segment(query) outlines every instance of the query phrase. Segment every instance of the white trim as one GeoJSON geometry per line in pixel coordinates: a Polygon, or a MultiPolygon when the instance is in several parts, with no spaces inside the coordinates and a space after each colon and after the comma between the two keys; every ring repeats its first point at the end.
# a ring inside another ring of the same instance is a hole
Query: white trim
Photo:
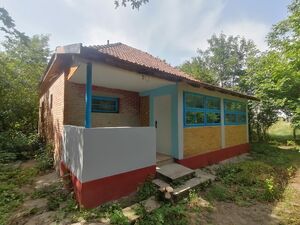
{"type": "Polygon", "coordinates": [[[247,139],[247,143],[249,143],[249,130],[248,115],[248,102],[247,100],[246,109],[246,131],[247,139]]]}
{"type": "Polygon", "coordinates": [[[184,144],[182,143],[184,142],[183,137],[183,128],[184,130],[183,123],[183,92],[181,86],[181,85],[176,86],[178,87],[178,155],[179,159],[183,159],[183,153],[184,149],[183,149],[184,144]]]}
{"type": "Polygon", "coordinates": [[[226,145],[225,140],[225,125],[224,110],[224,99],[225,98],[221,97],[221,110],[220,108],[221,112],[220,114],[221,118],[221,148],[225,148],[226,145]]]}

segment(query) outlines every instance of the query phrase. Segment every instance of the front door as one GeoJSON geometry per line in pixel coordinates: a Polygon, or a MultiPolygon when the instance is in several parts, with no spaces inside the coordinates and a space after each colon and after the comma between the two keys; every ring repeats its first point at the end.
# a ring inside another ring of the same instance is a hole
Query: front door
{"type": "Polygon", "coordinates": [[[171,155],[171,95],[165,95],[163,96],[158,96],[154,97],[154,121],[156,129],[156,136],[157,152],[162,153],[167,155],[171,155]]]}

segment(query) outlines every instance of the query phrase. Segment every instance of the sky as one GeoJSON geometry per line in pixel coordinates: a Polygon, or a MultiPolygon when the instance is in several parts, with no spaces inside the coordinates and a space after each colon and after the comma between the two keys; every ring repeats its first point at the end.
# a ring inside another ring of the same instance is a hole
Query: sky
{"type": "Polygon", "coordinates": [[[212,35],[222,32],[227,35],[239,35],[254,41],[261,51],[268,49],[265,38],[272,25],[287,17],[287,6],[292,0],[150,0],[138,10],[132,10],[130,6],[115,9],[114,0],[0,0],[0,7],[6,8],[14,20],[19,30],[24,32],[28,35],[41,34],[50,34],[49,46],[52,51],[58,46],[76,43],[81,43],[86,46],[96,44],[106,44],[108,39],[111,43],[120,42],[142,50],[162,59],[174,66],[180,65],[186,60],[196,55],[197,49],[204,49],[208,46],[207,41],[212,35]]]}

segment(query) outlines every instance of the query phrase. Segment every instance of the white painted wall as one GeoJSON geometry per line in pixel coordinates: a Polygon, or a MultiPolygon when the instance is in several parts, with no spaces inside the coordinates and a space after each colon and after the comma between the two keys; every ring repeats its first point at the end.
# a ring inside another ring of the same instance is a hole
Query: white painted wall
{"type": "Polygon", "coordinates": [[[81,181],[82,179],[83,157],[84,143],[84,132],[85,128],[81,127],[66,125],[65,125],[63,129],[63,146],[62,157],[61,157],[63,161],[68,167],[75,176],[81,181]]]}
{"type": "Polygon", "coordinates": [[[65,125],[64,137],[65,149],[73,154],[65,153],[63,159],[72,171],[78,178],[82,182],[86,182],[114,175],[154,165],[156,164],[156,146],[155,127],[135,127],[91,128],[82,128],[65,125]],[[82,160],[80,164],[76,163],[76,159],[80,155],[82,160]],[[80,138],[74,138],[70,136],[77,133],[80,138]],[[82,130],[83,132],[78,132],[78,130],[82,130]]]}

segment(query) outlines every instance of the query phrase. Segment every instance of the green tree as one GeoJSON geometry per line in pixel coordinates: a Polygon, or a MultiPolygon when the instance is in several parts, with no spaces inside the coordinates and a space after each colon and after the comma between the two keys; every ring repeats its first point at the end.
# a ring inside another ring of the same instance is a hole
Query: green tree
{"type": "Polygon", "coordinates": [[[114,3],[115,3],[115,7],[118,8],[120,6],[127,7],[127,4],[130,4],[133,10],[134,9],[139,9],[141,5],[145,4],[149,2],[149,0],[115,0],[114,3]]]}
{"type": "Polygon", "coordinates": [[[254,57],[259,53],[255,45],[252,40],[247,40],[238,36],[227,36],[222,33],[218,36],[214,34],[208,41],[209,46],[206,50],[202,50],[198,49],[198,56],[195,57],[181,65],[181,69],[186,72],[190,74],[196,78],[213,84],[217,84],[222,87],[240,90],[239,86],[241,77],[245,75],[245,71],[247,64],[247,58],[254,57]]]}
{"type": "Polygon", "coordinates": [[[0,19],[2,23],[1,31],[5,33],[5,40],[1,43],[2,47],[0,54],[0,141],[0,150],[10,149],[14,149],[15,145],[19,144],[21,145],[31,141],[29,137],[37,133],[38,115],[38,85],[41,77],[47,64],[47,57],[49,56],[48,41],[48,36],[40,35],[36,35],[32,37],[27,37],[24,33],[20,32],[16,29],[13,21],[5,9],[0,9],[0,19]]]}
{"type": "MultiPolygon", "coordinates": [[[[299,115],[300,111],[300,0],[294,0],[288,8],[289,10],[289,16],[284,20],[273,26],[272,30],[267,37],[268,43],[270,49],[260,57],[253,60],[247,71],[248,76],[245,77],[246,82],[250,90],[264,102],[268,102],[269,106],[267,110],[259,110],[260,113],[265,115],[266,117],[279,111],[279,110],[285,112],[287,116],[289,116],[294,127],[294,135],[296,129],[300,127],[299,115]]],[[[262,119],[256,123],[263,123],[266,121],[263,116],[262,119]]]]}

